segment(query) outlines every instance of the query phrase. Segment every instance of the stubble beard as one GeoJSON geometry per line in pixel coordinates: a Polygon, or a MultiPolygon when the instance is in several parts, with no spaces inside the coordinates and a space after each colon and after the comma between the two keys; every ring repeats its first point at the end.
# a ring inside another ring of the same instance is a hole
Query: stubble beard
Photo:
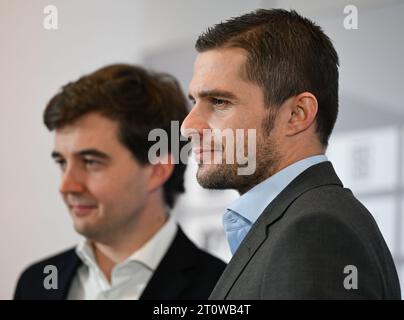
{"type": "MultiPolygon", "coordinates": [[[[251,175],[242,175],[238,174],[239,165],[237,163],[231,164],[226,164],[224,159],[222,164],[199,164],[197,175],[197,181],[203,188],[220,190],[229,189],[235,189],[241,194],[246,192],[275,173],[280,161],[279,148],[277,144],[276,139],[272,134],[275,121],[276,115],[270,114],[262,121],[262,126],[263,132],[261,136],[257,137],[256,146],[256,169],[251,175]]],[[[243,150],[248,150],[247,145],[245,145],[243,150]]]]}

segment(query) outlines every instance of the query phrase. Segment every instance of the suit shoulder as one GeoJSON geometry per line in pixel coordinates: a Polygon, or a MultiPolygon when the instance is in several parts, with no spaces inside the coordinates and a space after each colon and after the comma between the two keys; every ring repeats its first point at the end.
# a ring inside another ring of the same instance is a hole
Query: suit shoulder
{"type": "Polygon", "coordinates": [[[78,258],[73,247],[69,249],[54,255],[41,260],[35,262],[31,264],[23,270],[18,279],[16,288],[15,297],[18,298],[19,293],[26,291],[25,289],[28,285],[32,287],[36,285],[38,281],[42,280],[45,271],[45,267],[49,265],[54,266],[58,269],[62,269],[67,265],[77,260],[78,258]]]}
{"type": "Polygon", "coordinates": [[[366,229],[374,231],[378,227],[373,217],[366,207],[357,199],[349,189],[334,185],[325,185],[309,190],[296,199],[292,204],[289,211],[297,213],[301,217],[308,216],[317,216],[319,213],[325,219],[334,220],[351,227],[360,232],[366,229]]]}
{"type": "Polygon", "coordinates": [[[323,270],[330,270],[334,267],[341,271],[341,266],[354,265],[361,271],[362,279],[367,279],[367,283],[371,284],[366,293],[368,297],[399,297],[398,280],[392,256],[372,215],[360,201],[356,199],[350,190],[334,185],[328,185],[315,188],[305,192],[292,203],[283,217],[276,232],[279,246],[282,250],[278,253],[280,257],[286,251],[298,260],[301,269],[304,264],[311,270],[316,270],[319,275],[323,270]],[[317,268],[322,264],[323,268],[317,268]]]}
{"type": "Polygon", "coordinates": [[[293,202],[287,211],[284,223],[298,223],[310,222],[322,229],[330,230],[330,228],[337,229],[344,233],[349,233],[362,241],[367,248],[372,244],[381,249],[386,250],[383,237],[374,218],[367,208],[354,196],[351,190],[333,185],[328,185],[312,189],[304,193],[293,202]]]}
{"type": "Polygon", "coordinates": [[[76,258],[75,248],[71,248],[56,254],[35,262],[26,267],[22,273],[22,276],[29,274],[33,272],[35,273],[39,271],[42,273],[45,266],[50,265],[60,266],[61,265],[66,263],[66,262],[76,258]]]}

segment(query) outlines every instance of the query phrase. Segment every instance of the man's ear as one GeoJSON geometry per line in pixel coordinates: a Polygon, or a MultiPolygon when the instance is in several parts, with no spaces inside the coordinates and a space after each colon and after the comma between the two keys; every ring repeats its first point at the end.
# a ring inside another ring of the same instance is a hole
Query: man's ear
{"type": "Polygon", "coordinates": [[[173,172],[175,167],[174,160],[171,154],[166,155],[161,157],[157,163],[150,165],[150,170],[148,184],[148,191],[153,192],[164,185],[165,182],[169,179],[173,172]]]}
{"type": "Polygon", "coordinates": [[[310,128],[315,122],[316,117],[318,112],[318,103],[316,97],[312,93],[308,92],[304,92],[299,94],[291,99],[290,103],[287,104],[287,110],[286,110],[288,118],[287,135],[292,136],[297,134],[310,128]]]}

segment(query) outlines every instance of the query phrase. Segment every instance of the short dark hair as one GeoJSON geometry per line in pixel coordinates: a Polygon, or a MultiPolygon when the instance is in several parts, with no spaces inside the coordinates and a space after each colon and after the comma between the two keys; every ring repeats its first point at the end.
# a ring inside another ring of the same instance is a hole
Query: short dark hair
{"type": "MultiPolygon", "coordinates": [[[[148,164],[148,150],[154,142],[148,140],[148,133],[155,128],[160,128],[166,131],[168,135],[168,141],[171,141],[171,121],[178,121],[182,123],[188,112],[188,106],[187,101],[176,79],[168,74],[152,72],[138,66],[123,64],[116,64],[107,66],[66,85],[49,101],[44,112],[44,123],[49,130],[57,129],[72,123],[82,116],[91,112],[97,112],[106,117],[119,122],[119,131],[118,138],[122,144],[128,148],[136,160],[143,165],[148,164]]],[[[177,195],[184,192],[184,173],[187,165],[180,161],[175,166],[172,176],[164,183],[164,200],[172,208],[177,195]]],[[[184,141],[179,141],[180,148],[184,145],[184,141]]],[[[169,143],[168,151],[171,151],[169,143]]]]}
{"type": "Polygon", "coordinates": [[[308,19],[301,16],[296,12],[279,9],[259,10],[222,22],[210,28],[198,38],[195,46],[198,52],[225,47],[238,47],[244,49],[247,53],[247,61],[243,71],[243,76],[262,87],[267,105],[279,106],[288,98],[308,90],[317,98],[319,107],[316,122],[316,129],[321,143],[326,146],[336,121],[338,112],[338,71],[339,59],[331,41],[321,28],[308,19]]]}

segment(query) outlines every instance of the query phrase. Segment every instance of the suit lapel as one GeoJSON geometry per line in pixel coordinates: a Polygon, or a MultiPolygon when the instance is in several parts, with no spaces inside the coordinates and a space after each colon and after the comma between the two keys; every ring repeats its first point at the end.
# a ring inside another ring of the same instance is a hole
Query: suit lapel
{"type": "Polygon", "coordinates": [[[78,267],[83,263],[77,255],[75,251],[74,250],[71,263],[65,266],[63,266],[64,270],[63,271],[63,277],[60,278],[60,288],[62,289],[59,296],[55,299],[63,299],[63,300],[67,299],[67,296],[72,282],[75,275],[76,275],[78,267]]]}
{"type": "Polygon", "coordinates": [[[140,298],[140,300],[151,300],[160,299],[164,300],[171,299],[178,299],[183,291],[188,285],[191,280],[187,275],[187,271],[194,268],[198,261],[198,257],[196,253],[195,247],[186,237],[179,227],[176,236],[168,251],[155,271],[152,277],[140,298]]]}
{"type": "Polygon", "coordinates": [[[228,293],[245,267],[253,256],[256,251],[264,241],[266,238],[265,228],[257,227],[255,223],[254,225],[232,258],[219,279],[209,298],[209,299],[214,300],[220,300],[225,299],[228,293]]]}
{"type": "Polygon", "coordinates": [[[342,185],[333,168],[331,163],[327,161],[310,167],[293,180],[266,208],[252,227],[230,261],[211,294],[210,299],[225,299],[233,286],[242,272],[261,245],[268,238],[268,227],[272,224],[281,219],[284,213],[293,202],[304,193],[311,189],[324,185],[342,185]]]}
{"type": "MultiPolygon", "coordinates": [[[[46,290],[43,286],[42,279],[40,285],[42,291],[42,295],[41,299],[62,300],[66,300],[73,279],[76,274],[78,268],[82,263],[76,253],[74,249],[71,249],[66,255],[63,259],[53,264],[57,267],[58,273],[58,289],[46,290]]],[[[41,279],[44,277],[39,277],[41,279]]]]}

